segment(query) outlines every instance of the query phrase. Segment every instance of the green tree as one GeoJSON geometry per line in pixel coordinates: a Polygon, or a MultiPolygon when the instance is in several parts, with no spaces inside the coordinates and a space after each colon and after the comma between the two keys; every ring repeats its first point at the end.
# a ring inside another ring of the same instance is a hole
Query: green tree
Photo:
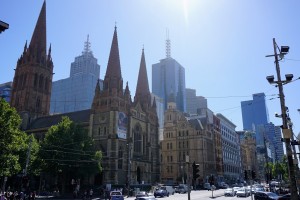
{"type": "Polygon", "coordinates": [[[25,163],[22,164],[22,153],[26,152],[28,148],[28,143],[26,143],[28,138],[27,134],[19,129],[21,122],[20,117],[14,108],[10,107],[10,105],[2,98],[0,98],[0,157],[0,176],[4,176],[9,177],[16,174],[21,172],[21,170],[25,163]]]}
{"type": "Polygon", "coordinates": [[[65,193],[65,187],[67,183],[70,183],[70,180],[79,178],[88,177],[93,174],[100,173],[102,169],[101,166],[102,155],[100,151],[96,151],[94,145],[93,139],[87,135],[87,130],[78,124],[74,123],[67,117],[63,117],[62,121],[57,125],[51,127],[46,134],[44,140],[41,144],[39,154],[40,164],[42,168],[43,172],[51,174],[56,178],[57,183],[61,183],[61,189],[62,193],[65,193]]]}

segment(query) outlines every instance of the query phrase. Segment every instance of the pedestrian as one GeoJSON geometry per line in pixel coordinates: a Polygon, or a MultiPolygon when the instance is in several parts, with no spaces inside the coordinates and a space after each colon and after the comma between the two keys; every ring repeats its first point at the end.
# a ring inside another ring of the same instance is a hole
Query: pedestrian
{"type": "Polygon", "coordinates": [[[93,189],[90,189],[89,194],[89,198],[92,199],[93,193],[93,189]]]}

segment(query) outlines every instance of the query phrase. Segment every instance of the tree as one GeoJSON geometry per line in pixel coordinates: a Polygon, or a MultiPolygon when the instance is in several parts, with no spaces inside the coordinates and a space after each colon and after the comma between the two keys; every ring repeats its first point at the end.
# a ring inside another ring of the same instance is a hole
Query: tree
{"type": "MultiPolygon", "coordinates": [[[[28,138],[27,134],[19,129],[21,123],[21,119],[16,110],[9,105],[3,98],[0,98],[0,157],[0,176],[10,177],[11,176],[21,172],[22,166],[20,161],[22,161],[22,153],[26,152],[26,149],[28,149],[28,143],[26,143],[28,138]]],[[[23,164],[24,167],[24,161],[23,164]]]]}
{"type": "Polygon", "coordinates": [[[61,188],[62,193],[64,193],[66,184],[72,179],[87,177],[98,172],[100,173],[102,169],[101,166],[102,155],[100,151],[96,151],[94,145],[93,139],[87,135],[87,130],[82,128],[80,125],[73,122],[67,117],[63,117],[61,122],[57,125],[51,127],[46,134],[44,140],[41,144],[39,155],[40,164],[42,168],[43,172],[49,173],[55,176],[62,183],[61,188]]]}

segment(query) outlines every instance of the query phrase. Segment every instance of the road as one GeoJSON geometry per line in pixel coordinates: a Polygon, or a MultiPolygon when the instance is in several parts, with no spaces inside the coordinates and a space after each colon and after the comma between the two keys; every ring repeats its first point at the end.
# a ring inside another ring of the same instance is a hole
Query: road
{"type": "MultiPolygon", "coordinates": [[[[227,200],[236,200],[240,199],[245,200],[251,200],[251,196],[245,198],[243,197],[235,197],[237,196],[231,197],[225,197],[224,194],[224,189],[218,189],[220,190],[210,191],[204,190],[192,191],[190,195],[190,200],[195,200],[210,199],[227,200]],[[213,199],[212,197],[213,195],[213,199]]],[[[159,200],[187,200],[188,198],[188,194],[181,194],[176,193],[173,195],[168,196],[170,197],[158,198],[155,199],[159,200]]],[[[125,198],[125,200],[133,200],[136,198],[134,197],[127,197],[129,198],[125,198]]]]}

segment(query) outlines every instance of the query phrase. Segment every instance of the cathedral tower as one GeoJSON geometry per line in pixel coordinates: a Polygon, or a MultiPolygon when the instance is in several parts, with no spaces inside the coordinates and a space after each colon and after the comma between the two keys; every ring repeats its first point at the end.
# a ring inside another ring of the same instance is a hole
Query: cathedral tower
{"type": "Polygon", "coordinates": [[[32,120],[38,117],[48,115],[50,107],[50,100],[52,83],[53,73],[53,64],[51,56],[51,46],[50,46],[47,55],[46,42],[46,2],[44,2],[38,18],[29,46],[27,48],[27,41],[24,47],[24,50],[17,62],[13,83],[11,101],[11,106],[16,108],[16,109],[20,114],[23,120],[22,129],[28,128],[27,124],[32,120]]]}
{"type": "Polygon", "coordinates": [[[91,132],[90,134],[93,138],[98,149],[102,151],[105,159],[103,161],[103,172],[99,179],[94,182],[102,183],[125,184],[127,177],[123,174],[128,171],[128,156],[127,151],[129,124],[129,112],[131,101],[128,85],[127,84],[124,92],[123,87],[123,81],[121,71],[117,33],[117,29],[115,26],[110,52],[107,68],[103,84],[103,90],[100,90],[100,86],[99,81],[96,86],[95,93],[92,105],[91,125],[91,132]]]}

